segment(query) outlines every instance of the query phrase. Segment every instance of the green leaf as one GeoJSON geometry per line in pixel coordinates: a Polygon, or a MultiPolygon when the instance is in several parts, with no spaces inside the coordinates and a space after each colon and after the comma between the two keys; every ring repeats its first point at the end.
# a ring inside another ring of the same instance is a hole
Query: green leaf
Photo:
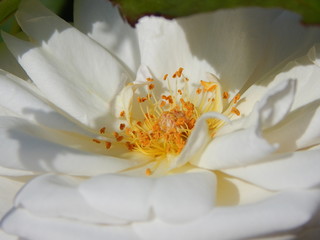
{"type": "Polygon", "coordinates": [[[167,18],[172,18],[186,16],[202,12],[214,11],[219,9],[254,6],[270,8],[281,8],[293,11],[302,15],[302,21],[307,24],[320,24],[320,0],[109,0],[119,7],[121,13],[131,25],[135,25],[140,17],[147,15],[163,16],[167,18]]]}

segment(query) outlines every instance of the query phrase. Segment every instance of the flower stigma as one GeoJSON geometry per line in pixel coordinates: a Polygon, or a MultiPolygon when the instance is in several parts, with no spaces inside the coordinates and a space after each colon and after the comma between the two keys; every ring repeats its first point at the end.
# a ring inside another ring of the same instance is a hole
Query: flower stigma
{"type": "MultiPolygon", "coordinates": [[[[151,78],[146,78],[145,83],[141,84],[145,88],[144,95],[140,94],[135,98],[132,99],[132,104],[137,104],[140,112],[140,119],[134,119],[133,114],[124,110],[120,112],[119,118],[127,121],[119,125],[119,131],[108,134],[105,127],[100,128],[100,135],[108,138],[108,141],[97,139],[92,140],[98,144],[104,143],[106,149],[110,149],[114,143],[119,143],[123,145],[130,151],[142,153],[150,158],[157,163],[170,159],[179,155],[185,146],[191,133],[195,127],[197,120],[202,115],[209,112],[217,112],[224,115],[229,118],[233,115],[240,116],[240,111],[235,107],[240,99],[240,94],[236,94],[229,102],[229,92],[221,92],[221,87],[217,78],[212,74],[208,74],[209,81],[200,80],[196,89],[190,93],[189,88],[189,79],[183,75],[183,68],[179,68],[171,77],[166,73],[161,80],[166,82],[167,88],[166,94],[157,94],[156,89],[155,80],[151,78]]],[[[219,129],[225,123],[222,119],[214,118],[206,120],[208,127],[208,133],[212,139],[219,129]]],[[[145,174],[148,176],[152,174],[152,170],[147,167],[145,174]]]]}

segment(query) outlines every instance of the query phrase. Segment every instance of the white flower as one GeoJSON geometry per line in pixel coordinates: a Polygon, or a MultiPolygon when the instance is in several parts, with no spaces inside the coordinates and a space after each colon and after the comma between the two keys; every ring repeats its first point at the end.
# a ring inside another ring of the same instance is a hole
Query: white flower
{"type": "MultiPolygon", "coordinates": [[[[4,34],[5,42],[27,74],[6,64],[0,74],[1,173],[0,186],[6,193],[0,207],[1,213],[8,210],[10,198],[26,180],[43,173],[49,173],[34,178],[17,194],[12,209],[2,218],[1,226],[4,231],[24,239],[210,239],[293,238],[314,239],[319,235],[320,179],[319,144],[320,140],[319,49],[320,31],[316,28],[302,28],[296,15],[278,10],[244,9],[221,11],[171,21],[154,17],[143,17],[135,30],[123,23],[115,9],[103,0],[79,0],[75,2],[75,28],[62,20],[34,1],[23,1],[17,14],[18,22],[31,41],[26,41],[4,34]]],[[[10,239],[9,235],[2,233],[1,237],[10,239]]]]}

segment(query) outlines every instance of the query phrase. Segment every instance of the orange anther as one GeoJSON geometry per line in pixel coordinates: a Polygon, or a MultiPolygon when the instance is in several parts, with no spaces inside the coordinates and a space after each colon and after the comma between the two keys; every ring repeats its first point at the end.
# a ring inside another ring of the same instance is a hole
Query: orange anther
{"type": "Polygon", "coordinates": [[[121,111],[120,113],[120,117],[124,117],[125,115],[125,111],[121,111]]]}
{"type": "Polygon", "coordinates": [[[107,142],[106,140],[105,145],[106,149],[110,149],[111,145],[112,145],[111,142],[107,142]]]}
{"type": "Polygon", "coordinates": [[[154,87],[154,84],[149,84],[148,89],[150,90],[154,89],[155,85],[154,87]]]}
{"type": "Polygon", "coordinates": [[[106,129],[107,128],[103,127],[99,130],[100,132],[100,134],[104,134],[106,129]]]}
{"type": "Polygon", "coordinates": [[[161,101],[160,106],[161,108],[165,106],[166,102],[165,101],[161,101]]]}
{"type": "Polygon", "coordinates": [[[239,93],[235,95],[237,96],[234,97],[234,104],[236,104],[240,98],[240,94],[239,93]]]}
{"type": "Polygon", "coordinates": [[[148,167],[145,171],[145,174],[148,176],[150,176],[152,173],[151,169],[149,168],[148,167]]]}
{"type": "Polygon", "coordinates": [[[101,141],[97,139],[92,139],[93,142],[97,143],[101,143],[101,141]]]}
{"type": "Polygon", "coordinates": [[[197,94],[200,94],[202,91],[199,87],[196,91],[197,94]]]}
{"type": "Polygon", "coordinates": [[[229,93],[228,92],[224,92],[223,94],[223,98],[226,99],[228,99],[229,95],[229,93]]]}
{"type": "Polygon", "coordinates": [[[119,127],[121,131],[122,130],[125,128],[125,124],[123,123],[121,123],[119,127]]]}
{"type": "Polygon", "coordinates": [[[129,151],[135,150],[134,149],[135,145],[129,142],[126,142],[125,144],[127,147],[129,151]]]}
{"type": "Polygon", "coordinates": [[[145,97],[137,97],[138,102],[141,103],[146,101],[148,99],[145,97]]]}
{"type": "Polygon", "coordinates": [[[115,139],[119,142],[122,141],[124,137],[123,136],[119,136],[115,139]]]}
{"type": "Polygon", "coordinates": [[[182,91],[183,90],[179,89],[176,91],[181,95],[182,95],[182,91]]]}
{"type": "Polygon", "coordinates": [[[192,118],[188,123],[188,127],[190,130],[193,129],[194,125],[195,125],[196,119],[192,118]]]}
{"type": "Polygon", "coordinates": [[[154,81],[154,79],[150,78],[146,78],[147,81],[150,82],[154,81]]]}
{"type": "Polygon", "coordinates": [[[113,135],[116,139],[119,135],[119,133],[115,132],[113,132],[113,135]]]}
{"type": "Polygon", "coordinates": [[[240,114],[240,112],[237,108],[233,107],[232,108],[231,112],[237,115],[238,117],[240,114]]]}
{"type": "Polygon", "coordinates": [[[182,73],[184,69],[181,67],[180,67],[177,72],[176,72],[178,77],[181,77],[182,73]]]}
{"type": "Polygon", "coordinates": [[[200,82],[204,89],[204,91],[213,91],[217,86],[217,85],[213,83],[215,82],[208,82],[201,80],[200,82]]]}
{"type": "Polygon", "coordinates": [[[163,78],[163,80],[166,80],[168,76],[168,74],[165,74],[163,78]]]}
{"type": "Polygon", "coordinates": [[[181,126],[179,125],[184,125],[185,123],[185,118],[178,118],[175,123],[176,125],[181,126]]]}
{"type": "Polygon", "coordinates": [[[132,129],[127,127],[125,130],[125,132],[128,136],[129,135],[132,133],[132,129]]]}

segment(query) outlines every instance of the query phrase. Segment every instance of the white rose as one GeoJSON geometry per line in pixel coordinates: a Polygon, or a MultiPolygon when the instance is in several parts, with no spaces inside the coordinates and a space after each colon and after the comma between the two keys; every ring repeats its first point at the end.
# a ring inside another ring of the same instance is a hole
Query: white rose
{"type": "Polygon", "coordinates": [[[265,10],[256,8],[222,11],[173,20],[154,17],[143,17],[134,29],[123,23],[116,10],[103,0],[80,0],[75,2],[75,27],[63,21],[35,1],[25,0],[16,15],[20,25],[31,41],[25,41],[3,33],[4,40],[26,73],[12,65],[0,65],[5,69],[0,72],[1,175],[0,186],[6,194],[1,197],[1,213],[8,211],[1,221],[2,237],[11,239],[10,234],[25,239],[214,239],[290,239],[294,238],[313,239],[319,236],[320,178],[319,144],[320,140],[319,49],[320,31],[316,28],[300,26],[298,17],[294,14],[278,10],[265,10]],[[20,186],[33,177],[16,196],[11,211],[9,202],[20,186]]]}

